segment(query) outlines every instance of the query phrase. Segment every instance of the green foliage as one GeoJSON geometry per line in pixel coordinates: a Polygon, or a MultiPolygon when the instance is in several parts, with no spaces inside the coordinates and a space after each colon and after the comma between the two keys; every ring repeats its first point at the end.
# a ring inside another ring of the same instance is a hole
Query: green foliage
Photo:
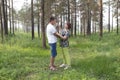
{"type": "MultiPolygon", "coordinates": [[[[41,40],[37,38],[33,40],[31,40],[31,38],[30,34],[20,33],[14,36],[10,35],[5,39],[4,43],[0,44],[0,80],[119,80],[120,78],[120,45],[119,40],[120,42],[120,36],[115,34],[116,33],[110,33],[112,34],[105,33],[103,38],[100,41],[98,35],[92,35],[88,37],[84,37],[80,36],[75,38],[72,37],[70,40],[70,54],[72,62],[72,66],[70,69],[66,70],[65,70],[62,68],[60,68],[56,71],[50,71],[48,67],[49,63],[49,59],[50,55],[49,49],[42,49],[41,44],[41,40]]],[[[61,64],[62,60],[62,55],[60,47],[58,47],[58,55],[56,59],[56,64],[59,65],[61,64]]]]}

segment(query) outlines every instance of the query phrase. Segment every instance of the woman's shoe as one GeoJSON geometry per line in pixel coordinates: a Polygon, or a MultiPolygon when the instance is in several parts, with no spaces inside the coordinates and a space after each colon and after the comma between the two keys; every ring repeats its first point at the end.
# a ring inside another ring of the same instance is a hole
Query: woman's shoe
{"type": "Polygon", "coordinates": [[[59,67],[61,68],[67,66],[65,64],[61,64],[59,67]]]}
{"type": "Polygon", "coordinates": [[[64,69],[65,70],[66,70],[72,66],[66,65],[64,69]]]}

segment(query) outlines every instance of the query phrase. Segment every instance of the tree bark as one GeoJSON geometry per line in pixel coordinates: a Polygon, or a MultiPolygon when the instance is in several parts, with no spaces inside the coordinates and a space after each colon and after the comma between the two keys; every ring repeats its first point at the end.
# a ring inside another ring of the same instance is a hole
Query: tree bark
{"type": "Polygon", "coordinates": [[[89,0],[88,1],[88,20],[87,24],[88,22],[87,29],[87,35],[91,35],[91,16],[90,18],[91,11],[90,13],[91,9],[90,11],[90,5],[89,0]]]}
{"type": "Polygon", "coordinates": [[[108,8],[108,32],[110,32],[110,0],[109,0],[108,5],[109,3],[108,8]]]}
{"type": "Polygon", "coordinates": [[[84,38],[86,34],[86,23],[85,25],[86,21],[85,16],[83,20],[84,22],[83,21],[84,27],[84,38]]]}
{"type": "Polygon", "coordinates": [[[104,37],[103,36],[103,7],[102,0],[100,0],[100,38],[104,37]]]}
{"type": "Polygon", "coordinates": [[[5,4],[5,8],[6,12],[5,10],[6,14],[5,17],[6,15],[6,35],[8,35],[8,4],[7,6],[8,2],[9,1],[5,0],[6,6],[5,4]]]}
{"type": "Polygon", "coordinates": [[[43,0],[41,2],[42,6],[41,4],[42,14],[41,21],[42,19],[41,24],[42,36],[42,47],[45,48],[46,48],[46,39],[45,34],[46,36],[45,31],[45,22],[44,21],[45,17],[44,13],[45,15],[44,5],[45,1],[43,0]]]}
{"type": "MultiPolygon", "coordinates": [[[[39,5],[36,7],[38,7],[38,19],[37,17],[38,21],[37,19],[38,23],[38,38],[40,38],[40,20],[39,9],[39,5]]],[[[39,0],[38,3],[39,4],[39,0]]]]}
{"type": "Polygon", "coordinates": [[[9,19],[10,31],[10,35],[11,33],[11,0],[9,0],[9,19]]]}
{"type": "Polygon", "coordinates": [[[62,15],[61,13],[61,29],[63,24],[62,25],[63,20],[62,15]]]}
{"type": "Polygon", "coordinates": [[[81,17],[81,36],[83,32],[83,19],[81,17]]]}
{"type": "Polygon", "coordinates": [[[5,5],[5,0],[2,0],[2,4],[3,12],[3,20],[4,22],[3,26],[4,24],[5,35],[8,35],[8,29],[7,22],[7,18],[6,14],[7,16],[5,5]]]}
{"type": "Polygon", "coordinates": [[[73,17],[71,15],[71,26],[72,24],[71,31],[71,36],[73,36],[73,17]]]}
{"type": "Polygon", "coordinates": [[[12,22],[13,32],[13,36],[15,34],[14,29],[15,31],[14,26],[14,15],[13,4],[13,0],[11,0],[12,2],[12,22]]]}
{"type": "MultiPolygon", "coordinates": [[[[3,5],[0,4],[0,18],[1,27],[1,31],[2,43],[3,41],[3,26],[2,13],[2,7],[1,6],[3,5]]],[[[0,2],[1,3],[3,2],[0,2]]]]}
{"type": "Polygon", "coordinates": [[[70,0],[66,0],[68,1],[68,22],[70,22],[70,0]]]}
{"type": "Polygon", "coordinates": [[[97,32],[96,29],[97,31],[96,23],[95,21],[95,33],[97,32]]]}
{"type": "Polygon", "coordinates": [[[119,4],[119,0],[118,0],[117,5],[117,35],[119,32],[119,27],[118,29],[119,24],[118,20],[119,14],[119,9],[118,11],[119,7],[118,9],[119,4]]]}
{"type": "Polygon", "coordinates": [[[74,33],[75,37],[77,35],[76,30],[76,26],[77,28],[76,23],[77,25],[76,19],[77,13],[76,12],[77,6],[76,2],[77,4],[76,0],[75,1],[75,22],[74,33]]]}
{"type": "Polygon", "coordinates": [[[112,13],[112,33],[113,31],[113,11],[112,13]]]}
{"type": "Polygon", "coordinates": [[[91,21],[93,22],[92,25],[92,29],[93,31],[91,32],[95,33],[95,23],[94,25],[95,21],[91,21]]]}
{"type": "Polygon", "coordinates": [[[32,41],[34,38],[34,20],[33,7],[33,0],[31,0],[31,20],[32,32],[32,41]]]}

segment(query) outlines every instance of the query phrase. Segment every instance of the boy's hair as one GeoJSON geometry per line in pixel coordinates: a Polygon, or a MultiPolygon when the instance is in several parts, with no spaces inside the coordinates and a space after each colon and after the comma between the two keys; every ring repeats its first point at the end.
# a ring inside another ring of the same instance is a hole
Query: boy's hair
{"type": "Polygon", "coordinates": [[[67,22],[68,29],[71,29],[71,23],[67,22]]]}
{"type": "Polygon", "coordinates": [[[50,18],[50,22],[56,20],[56,18],[52,16],[50,18]]]}

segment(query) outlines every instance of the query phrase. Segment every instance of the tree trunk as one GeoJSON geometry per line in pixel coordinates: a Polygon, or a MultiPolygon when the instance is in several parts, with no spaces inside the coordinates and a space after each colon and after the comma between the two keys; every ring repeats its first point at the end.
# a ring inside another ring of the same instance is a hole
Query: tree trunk
{"type": "Polygon", "coordinates": [[[2,4],[3,12],[3,19],[4,23],[3,26],[4,24],[5,35],[8,35],[8,31],[7,20],[7,15],[6,17],[7,14],[5,6],[5,0],[2,0],[2,4]]]}
{"type": "Polygon", "coordinates": [[[70,2],[71,1],[67,0],[68,2],[68,22],[70,22],[70,2]]]}
{"type": "Polygon", "coordinates": [[[10,2],[12,1],[9,0],[9,19],[10,25],[9,23],[10,27],[10,35],[11,33],[11,6],[10,2]]]}
{"type": "Polygon", "coordinates": [[[43,0],[41,2],[42,6],[41,4],[42,14],[42,15],[41,19],[42,17],[41,21],[42,19],[41,24],[42,36],[42,47],[45,48],[46,48],[46,43],[45,30],[45,22],[44,21],[45,17],[44,13],[45,15],[44,5],[45,1],[43,0]]]}
{"type": "Polygon", "coordinates": [[[94,25],[95,21],[91,21],[93,22],[92,25],[93,28],[92,29],[93,31],[91,32],[95,33],[95,23],[94,25]]]}
{"type": "Polygon", "coordinates": [[[61,15],[61,29],[62,27],[62,13],[61,15]]]}
{"type": "Polygon", "coordinates": [[[14,31],[14,15],[13,4],[13,0],[11,0],[12,2],[12,22],[13,32],[13,36],[15,34],[14,31]]]}
{"type": "Polygon", "coordinates": [[[102,0],[100,0],[100,38],[102,38],[103,34],[103,7],[102,0]]]}
{"type": "Polygon", "coordinates": [[[117,35],[119,33],[119,29],[118,31],[119,27],[118,29],[119,24],[118,20],[119,14],[118,8],[119,10],[118,5],[119,7],[119,0],[118,0],[117,5],[117,35]]]}
{"type": "Polygon", "coordinates": [[[86,19],[84,17],[83,21],[84,19],[84,38],[86,34],[86,26],[85,22],[86,24],[86,19]]]}
{"type": "Polygon", "coordinates": [[[39,24],[40,20],[39,15],[38,17],[38,36],[40,39],[40,22],[39,24]]]}
{"type": "Polygon", "coordinates": [[[109,0],[108,5],[109,3],[108,8],[108,32],[110,32],[110,0],[109,0]]]}
{"type": "Polygon", "coordinates": [[[18,33],[20,31],[19,27],[20,27],[19,17],[18,20],[18,33]]]}
{"type": "Polygon", "coordinates": [[[8,35],[8,4],[7,6],[8,2],[9,1],[5,0],[6,6],[5,4],[6,14],[6,35],[8,35]]]}
{"type": "Polygon", "coordinates": [[[90,18],[91,11],[90,13],[91,9],[90,11],[90,5],[89,0],[88,1],[88,20],[87,24],[88,22],[87,29],[87,35],[91,35],[91,16],[90,18]]]}
{"type": "Polygon", "coordinates": [[[34,38],[34,20],[33,7],[33,0],[31,0],[31,20],[32,32],[32,41],[34,38]]]}
{"type": "MultiPolygon", "coordinates": [[[[1,6],[3,5],[0,5],[0,19],[1,27],[1,31],[2,43],[3,41],[3,26],[2,13],[2,7],[1,6]]],[[[2,3],[1,1],[0,3],[2,3]]]]}
{"type": "Polygon", "coordinates": [[[79,31],[79,36],[81,33],[80,32],[81,30],[80,21],[78,21],[78,25],[79,29],[78,27],[79,31]]]}
{"type": "Polygon", "coordinates": [[[77,13],[76,12],[77,6],[76,2],[77,4],[76,0],[75,1],[75,21],[74,32],[75,37],[77,35],[76,30],[76,23],[77,25],[76,19],[77,13]]]}
{"type": "Polygon", "coordinates": [[[112,13],[112,33],[113,31],[113,11],[112,13]]]}
{"type": "Polygon", "coordinates": [[[71,19],[71,26],[72,24],[71,31],[71,36],[73,36],[73,16],[71,19]]]}
{"type": "Polygon", "coordinates": [[[82,36],[83,28],[83,19],[81,17],[81,34],[82,36]]]}
{"type": "MultiPolygon", "coordinates": [[[[39,5],[36,7],[38,7],[38,38],[40,38],[40,21],[39,10],[39,5]]],[[[39,4],[39,0],[38,3],[39,4]]]]}
{"type": "Polygon", "coordinates": [[[96,31],[97,29],[96,25],[97,26],[95,21],[95,34],[96,33],[98,32],[96,31]]]}

